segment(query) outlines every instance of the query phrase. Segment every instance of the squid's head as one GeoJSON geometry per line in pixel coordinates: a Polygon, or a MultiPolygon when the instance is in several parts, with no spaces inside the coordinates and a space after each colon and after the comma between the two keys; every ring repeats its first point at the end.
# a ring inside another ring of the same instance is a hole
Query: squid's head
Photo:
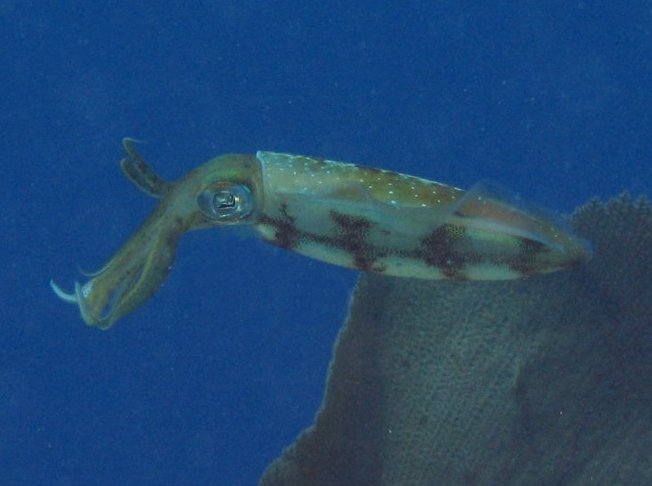
{"type": "Polygon", "coordinates": [[[101,270],[89,275],[90,280],[82,284],[76,282],[73,292],[67,293],[51,280],[50,285],[58,297],[67,302],[78,305],[83,320],[89,325],[107,329],[118,319],[137,308],[160,288],[173,264],[180,236],[188,230],[226,225],[252,223],[257,213],[256,200],[259,190],[259,170],[254,157],[243,155],[230,155],[217,158],[192,171],[176,183],[167,182],[157,175],[135,150],[131,139],[125,139],[123,143],[128,155],[121,163],[122,171],[135,185],[148,194],[160,199],[158,206],[141,227],[101,270]]]}

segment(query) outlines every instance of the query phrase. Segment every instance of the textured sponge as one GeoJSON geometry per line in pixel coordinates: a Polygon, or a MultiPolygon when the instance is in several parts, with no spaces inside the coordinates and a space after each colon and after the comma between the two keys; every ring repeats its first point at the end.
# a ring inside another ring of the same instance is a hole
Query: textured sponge
{"type": "Polygon", "coordinates": [[[570,220],[579,235],[593,241],[595,257],[588,265],[577,270],[517,281],[455,283],[397,279],[363,275],[353,295],[348,320],[339,337],[331,367],[324,401],[314,424],[269,467],[260,483],[264,485],[536,484],[652,484],[652,218],[652,210],[646,199],[634,201],[625,194],[604,204],[594,200],[576,211],[570,220]]]}

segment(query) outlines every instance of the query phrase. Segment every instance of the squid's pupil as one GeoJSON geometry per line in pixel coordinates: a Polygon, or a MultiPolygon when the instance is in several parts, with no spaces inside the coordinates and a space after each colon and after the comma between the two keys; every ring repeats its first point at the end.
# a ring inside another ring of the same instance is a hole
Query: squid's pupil
{"type": "Polygon", "coordinates": [[[219,209],[230,208],[234,207],[236,203],[235,196],[231,193],[223,191],[225,192],[219,192],[215,194],[214,199],[214,203],[215,207],[219,209]]]}

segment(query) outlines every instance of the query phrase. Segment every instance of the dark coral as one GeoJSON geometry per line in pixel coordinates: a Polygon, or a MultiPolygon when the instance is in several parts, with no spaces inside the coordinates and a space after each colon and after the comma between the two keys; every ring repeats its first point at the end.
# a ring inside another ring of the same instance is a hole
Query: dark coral
{"type": "Polygon", "coordinates": [[[324,402],[313,427],[304,432],[266,472],[262,485],[424,484],[652,484],[652,209],[646,198],[633,201],[625,194],[604,204],[596,200],[577,210],[570,220],[578,233],[593,242],[596,257],[587,265],[576,270],[511,282],[433,282],[364,275],[355,291],[347,324],[341,332],[331,368],[324,402]]]}

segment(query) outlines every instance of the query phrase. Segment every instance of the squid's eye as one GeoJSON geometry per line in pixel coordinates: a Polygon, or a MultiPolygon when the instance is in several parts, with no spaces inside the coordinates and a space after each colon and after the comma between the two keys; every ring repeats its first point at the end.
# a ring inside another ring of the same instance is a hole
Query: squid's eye
{"type": "Polygon", "coordinates": [[[215,220],[219,220],[223,222],[236,221],[246,217],[253,211],[253,200],[251,191],[246,185],[226,185],[222,187],[208,189],[198,194],[197,201],[200,209],[205,216],[215,220]]]}

